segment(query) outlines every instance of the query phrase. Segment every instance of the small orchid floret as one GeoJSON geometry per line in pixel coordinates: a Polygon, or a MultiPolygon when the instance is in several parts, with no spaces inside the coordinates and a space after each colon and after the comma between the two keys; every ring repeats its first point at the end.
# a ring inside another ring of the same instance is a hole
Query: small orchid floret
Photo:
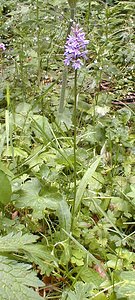
{"type": "Polygon", "coordinates": [[[0,49],[3,51],[7,50],[6,49],[5,45],[3,44],[5,43],[0,43],[0,49]]]}

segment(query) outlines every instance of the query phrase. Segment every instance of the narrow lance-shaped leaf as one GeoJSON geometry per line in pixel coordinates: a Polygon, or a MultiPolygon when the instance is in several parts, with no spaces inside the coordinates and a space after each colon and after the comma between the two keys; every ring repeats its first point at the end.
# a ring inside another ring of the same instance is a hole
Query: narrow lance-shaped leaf
{"type": "Polygon", "coordinates": [[[88,183],[89,183],[90,179],[93,175],[100,161],[101,157],[98,157],[94,163],[88,168],[80,182],[78,187],[76,195],[75,207],[75,211],[76,213],[78,209],[80,204],[85,190],[88,183]]]}
{"type": "Polygon", "coordinates": [[[2,205],[6,205],[10,202],[11,198],[11,192],[12,194],[11,186],[10,182],[6,174],[1,170],[0,171],[0,203],[4,204],[2,205]]]}
{"type": "MultiPolygon", "coordinates": [[[[60,202],[59,203],[57,211],[57,214],[59,219],[60,227],[61,229],[65,229],[68,233],[70,233],[71,227],[71,213],[68,205],[66,201],[65,200],[63,200],[60,202]]],[[[64,239],[66,238],[65,233],[64,234],[62,230],[61,232],[61,236],[63,240],[64,239]]]]}

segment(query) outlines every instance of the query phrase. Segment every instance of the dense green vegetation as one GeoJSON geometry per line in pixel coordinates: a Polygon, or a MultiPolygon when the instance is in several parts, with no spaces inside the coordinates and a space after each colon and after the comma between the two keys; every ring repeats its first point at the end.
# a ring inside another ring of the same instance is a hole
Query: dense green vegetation
{"type": "Polygon", "coordinates": [[[10,300],[57,299],[66,300],[84,300],[88,299],[99,300],[135,300],[135,242],[134,238],[135,234],[135,134],[134,130],[135,112],[134,104],[135,100],[134,82],[135,78],[135,1],[125,1],[77,0],[74,18],[84,30],[89,43],[87,47],[88,51],[88,58],[83,67],[78,70],[77,80],[76,175],[76,198],[74,187],[74,69],[64,67],[64,46],[71,20],[71,16],[75,1],[55,0],[0,0],[0,43],[4,44],[6,49],[0,49],[0,71],[1,75],[0,90],[0,230],[0,300],[10,300]],[[67,74],[67,83],[65,79],[67,74]]]}

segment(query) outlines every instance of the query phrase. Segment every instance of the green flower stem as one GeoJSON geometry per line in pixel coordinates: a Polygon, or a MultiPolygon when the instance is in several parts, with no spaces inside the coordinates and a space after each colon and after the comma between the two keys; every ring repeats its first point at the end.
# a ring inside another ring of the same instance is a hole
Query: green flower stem
{"type": "MultiPolygon", "coordinates": [[[[67,81],[67,77],[68,69],[66,65],[63,71],[62,78],[62,85],[60,99],[59,109],[59,113],[62,113],[64,108],[65,93],[66,89],[67,81]]],[[[70,34],[72,25],[74,20],[75,12],[75,8],[71,8],[70,11],[71,12],[70,15],[70,20],[67,32],[66,39],[66,41],[69,34],[70,34]]]]}
{"type": "Polygon", "coordinates": [[[74,20],[75,12],[75,8],[71,8],[70,11],[70,20],[67,32],[66,41],[68,36],[70,34],[71,28],[74,20]]]}
{"type": "Polygon", "coordinates": [[[36,15],[37,29],[38,27],[37,34],[37,59],[38,63],[37,76],[38,86],[40,86],[41,72],[41,60],[40,45],[40,30],[39,15],[39,1],[37,0],[36,3],[36,15]]]}
{"type": "Polygon", "coordinates": [[[0,64],[1,68],[0,68],[2,76],[3,77],[4,76],[3,67],[2,54],[2,50],[0,48],[0,64]]]}
{"type": "Polygon", "coordinates": [[[77,132],[77,114],[76,116],[77,110],[77,70],[75,70],[74,87],[74,108],[73,115],[74,131],[74,196],[72,210],[72,214],[71,227],[71,231],[73,231],[73,226],[75,214],[75,209],[76,193],[76,179],[77,175],[76,164],[76,152],[77,146],[76,142],[77,132]]]}
{"type": "Polygon", "coordinates": [[[24,71],[24,44],[23,39],[20,34],[21,40],[20,44],[21,46],[21,47],[19,55],[20,72],[20,77],[22,85],[22,92],[23,98],[23,102],[26,102],[26,88],[25,84],[26,80],[26,73],[24,71]]]}

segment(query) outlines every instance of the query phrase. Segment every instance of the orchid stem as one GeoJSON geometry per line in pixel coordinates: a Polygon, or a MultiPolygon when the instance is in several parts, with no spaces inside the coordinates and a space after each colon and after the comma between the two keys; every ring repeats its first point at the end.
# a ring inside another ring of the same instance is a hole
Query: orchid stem
{"type": "MultiPolygon", "coordinates": [[[[64,109],[65,92],[66,91],[67,79],[67,77],[68,69],[66,65],[63,71],[62,78],[62,85],[60,99],[59,109],[59,113],[62,113],[64,109]]],[[[72,25],[74,20],[75,12],[75,8],[71,8],[70,11],[71,11],[70,16],[70,20],[67,32],[66,39],[67,41],[67,38],[70,33],[72,25]]]]}
{"type": "Polygon", "coordinates": [[[75,214],[75,209],[76,193],[76,179],[77,175],[76,164],[76,153],[77,145],[76,141],[77,133],[77,70],[75,70],[74,87],[74,108],[73,115],[74,131],[74,196],[72,210],[72,214],[71,227],[71,231],[73,231],[74,220],[75,214]]]}

